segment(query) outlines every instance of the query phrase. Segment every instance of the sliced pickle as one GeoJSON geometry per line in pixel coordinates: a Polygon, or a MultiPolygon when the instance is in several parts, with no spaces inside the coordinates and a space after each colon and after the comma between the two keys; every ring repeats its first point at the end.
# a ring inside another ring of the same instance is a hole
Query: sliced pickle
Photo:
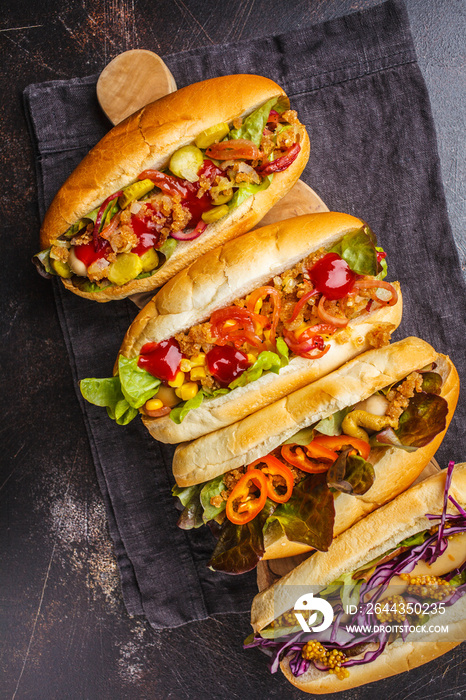
{"type": "Polygon", "coordinates": [[[195,146],[189,145],[181,148],[174,153],[170,160],[169,167],[170,171],[176,176],[189,181],[190,182],[195,182],[199,180],[198,173],[204,161],[204,157],[201,151],[195,146]]]}
{"type": "Polygon", "coordinates": [[[204,149],[219,141],[225,137],[229,132],[229,127],[227,123],[219,123],[201,132],[195,140],[195,143],[199,148],[204,149]]]}
{"type": "Polygon", "coordinates": [[[150,248],[142,255],[140,257],[143,272],[149,272],[153,270],[157,267],[159,260],[157,252],[154,248],[150,248]]]}
{"type": "Polygon", "coordinates": [[[221,206],[215,207],[202,214],[202,218],[204,222],[208,224],[213,223],[224,217],[229,211],[228,205],[223,205],[221,206]]]}
{"type": "Polygon", "coordinates": [[[109,265],[107,277],[111,283],[120,286],[125,284],[139,275],[143,270],[142,262],[139,256],[133,253],[122,253],[118,255],[116,260],[109,265]]]}
{"type": "Polygon", "coordinates": [[[233,196],[233,189],[228,190],[223,192],[219,192],[215,193],[215,186],[211,191],[211,195],[212,203],[216,206],[225,204],[231,200],[233,196]]]}
{"type": "Polygon", "coordinates": [[[53,269],[60,277],[68,279],[73,275],[72,271],[68,264],[62,261],[55,259],[50,258],[50,264],[53,269]]]}
{"type": "Polygon", "coordinates": [[[155,185],[150,179],[143,179],[145,180],[138,181],[123,189],[123,194],[119,197],[118,202],[122,210],[125,208],[133,201],[139,199],[152,190],[155,185]]]}

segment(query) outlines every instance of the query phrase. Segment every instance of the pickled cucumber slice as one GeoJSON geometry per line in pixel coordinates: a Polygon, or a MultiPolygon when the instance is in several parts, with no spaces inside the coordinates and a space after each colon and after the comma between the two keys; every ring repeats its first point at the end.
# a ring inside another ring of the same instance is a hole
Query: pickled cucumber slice
{"type": "Polygon", "coordinates": [[[158,263],[158,255],[155,249],[152,248],[147,250],[144,254],[140,256],[140,259],[142,264],[142,268],[143,272],[149,272],[153,270],[157,267],[158,263]]]}
{"type": "Polygon", "coordinates": [[[123,253],[118,255],[116,260],[110,264],[107,277],[114,284],[120,286],[125,284],[139,275],[143,271],[143,266],[140,257],[133,253],[123,253]]]}
{"type": "Polygon", "coordinates": [[[55,259],[50,258],[50,262],[51,266],[56,273],[61,277],[67,279],[71,277],[73,273],[68,264],[62,261],[55,259]]]}
{"type": "Polygon", "coordinates": [[[223,205],[221,206],[215,207],[202,214],[202,218],[204,222],[208,224],[213,223],[224,217],[229,211],[228,205],[223,205]]]}
{"type": "Polygon", "coordinates": [[[229,132],[229,127],[227,123],[219,123],[201,132],[195,140],[195,143],[198,148],[205,149],[208,147],[224,138],[229,132]]]}
{"type": "Polygon", "coordinates": [[[233,188],[225,192],[215,192],[216,187],[212,188],[210,193],[211,195],[212,203],[216,206],[225,204],[231,200],[233,196],[233,188]]]}
{"type": "Polygon", "coordinates": [[[174,175],[190,182],[194,182],[198,181],[198,172],[204,161],[204,157],[200,149],[192,145],[188,145],[177,150],[170,159],[169,168],[174,175]]]}
{"type": "Polygon", "coordinates": [[[119,197],[118,202],[122,210],[125,208],[133,201],[139,199],[152,190],[155,185],[150,179],[143,179],[145,180],[138,181],[123,189],[123,194],[119,197]]]}

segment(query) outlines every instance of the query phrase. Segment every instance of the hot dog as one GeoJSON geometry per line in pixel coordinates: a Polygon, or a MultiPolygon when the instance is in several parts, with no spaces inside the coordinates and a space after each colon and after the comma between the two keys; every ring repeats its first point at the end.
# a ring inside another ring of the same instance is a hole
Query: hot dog
{"type": "Polygon", "coordinates": [[[185,507],[178,525],[186,529],[209,523],[220,537],[209,564],[212,568],[229,573],[240,573],[254,567],[261,558],[271,559],[301,554],[312,549],[327,550],[333,538],[411,485],[437,450],[455,409],[459,390],[458,374],[452,362],[419,338],[408,338],[384,348],[368,351],[328,375],[251,415],[240,422],[176,448],[172,469],[178,486],[173,491],[185,507]]]}
{"type": "Polygon", "coordinates": [[[168,282],[137,316],[124,338],[113,380],[82,380],[81,389],[86,399],[109,409],[110,415],[124,424],[142,410],[144,423],[154,438],[163,442],[174,443],[192,439],[235,422],[337,367],[369,347],[386,344],[401,318],[401,298],[397,283],[391,285],[382,278],[386,271],[385,255],[368,226],[360,219],[341,213],[321,213],[294,218],[250,232],[205,255],[168,282]]]}
{"type": "Polygon", "coordinates": [[[423,664],[446,652],[466,638],[466,464],[451,465],[448,469],[423,481],[364,519],[334,540],[328,552],[315,554],[269,588],[260,593],[253,601],[251,619],[255,635],[247,640],[246,646],[262,646],[272,653],[272,672],[280,667],[289,681],[302,690],[317,694],[342,691],[397,674],[423,664]],[[308,591],[331,604],[334,617],[330,627],[319,632],[303,632],[293,611],[297,598],[308,591]]]}
{"type": "Polygon", "coordinates": [[[58,275],[69,290],[81,296],[102,302],[123,298],[133,293],[150,291],[160,286],[203,253],[252,228],[298,179],[308,160],[309,142],[305,128],[299,121],[284,91],[270,79],[254,75],[234,75],[212,79],[183,88],[145,107],[112,129],[88,154],[57,193],[45,217],[41,230],[41,251],[33,260],[43,275],[58,275]]]}

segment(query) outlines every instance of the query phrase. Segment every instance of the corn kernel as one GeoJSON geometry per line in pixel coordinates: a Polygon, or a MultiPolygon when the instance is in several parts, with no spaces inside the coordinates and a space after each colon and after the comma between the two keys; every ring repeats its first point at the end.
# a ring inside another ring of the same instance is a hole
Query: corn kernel
{"type": "Polygon", "coordinates": [[[175,391],[176,395],[184,401],[186,401],[192,398],[196,395],[198,391],[198,387],[197,383],[193,382],[187,382],[180,387],[175,391]]]}
{"type": "Polygon", "coordinates": [[[257,358],[256,356],[251,353],[248,353],[247,355],[247,359],[250,364],[254,364],[256,362],[257,358]]]}
{"type": "Polygon", "coordinates": [[[154,398],[156,399],[151,399],[146,402],[145,407],[146,409],[150,411],[154,411],[158,410],[163,407],[163,403],[160,399],[154,398]]]}
{"type": "Polygon", "coordinates": [[[182,359],[180,363],[180,370],[183,372],[188,372],[191,370],[192,366],[190,360],[186,359],[182,359]]]}
{"type": "Polygon", "coordinates": [[[224,324],[223,327],[225,328],[230,327],[236,325],[236,321],[232,319],[228,319],[224,324]]]}
{"type": "Polygon", "coordinates": [[[191,370],[190,375],[190,379],[193,381],[201,379],[206,377],[206,370],[202,367],[196,367],[191,370]]]}
{"type": "Polygon", "coordinates": [[[181,387],[185,380],[185,375],[182,371],[178,371],[178,372],[173,380],[168,382],[168,385],[175,388],[181,387]]]}
{"type": "Polygon", "coordinates": [[[191,367],[196,367],[201,366],[205,364],[206,359],[205,353],[197,353],[199,354],[193,356],[190,361],[191,365],[191,367]]]}
{"type": "Polygon", "coordinates": [[[269,341],[270,339],[271,330],[270,329],[268,330],[264,330],[264,337],[266,341],[269,341]]]}
{"type": "Polygon", "coordinates": [[[263,304],[263,300],[261,299],[259,299],[256,303],[254,309],[254,313],[259,314],[263,304]]]}

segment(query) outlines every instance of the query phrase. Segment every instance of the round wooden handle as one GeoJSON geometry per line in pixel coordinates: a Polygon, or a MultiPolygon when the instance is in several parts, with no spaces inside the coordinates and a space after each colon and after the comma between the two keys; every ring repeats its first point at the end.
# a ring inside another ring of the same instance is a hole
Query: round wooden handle
{"type": "Polygon", "coordinates": [[[169,93],[174,92],[177,88],[174,78],[162,59],[156,54],[150,51],[142,49],[135,49],[120,54],[111,61],[102,72],[98,80],[96,88],[98,100],[104,112],[113,124],[117,124],[137,110],[169,93]]]}

